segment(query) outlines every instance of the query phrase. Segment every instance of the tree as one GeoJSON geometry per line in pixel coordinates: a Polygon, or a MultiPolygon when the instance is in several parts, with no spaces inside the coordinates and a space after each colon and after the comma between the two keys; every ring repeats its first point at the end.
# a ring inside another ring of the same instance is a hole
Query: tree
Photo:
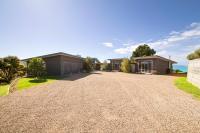
{"type": "Polygon", "coordinates": [[[7,56],[9,57],[5,57],[1,59],[0,60],[0,73],[1,81],[3,81],[9,83],[15,78],[19,76],[23,76],[25,73],[25,68],[24,66],[20,64],[20,60],[15,56],[7,56]]]}
{"type": "Polygon", "coordinates": [[[124,61],[121,62],[121,67],[120,68],[122,72],[129,73],[131,71],[131,67],[130,60],[126,58],[122,60],[124,61]]]}
{"type": "Polygon", "coordinates": [[[83,70],[87,71],[85,72],[90,72],[94,70],[94,60],[90,57],[86,57],[83,62],[83,70]]]}
{"type": "Polygon", "coordinates": [[[135,56],[136,57],[151,56],[156,54],[156,51],[155,50],[150,48],[148,45],[144,44],[145,45],[141,45],[137,47],[135,51],[133,51],[131,58],[132,60],[135,56]]]}
{"type": "Polygon", "coordinates": [[[93,69],[94,68],[96,70],[100,70],[101,64],[101,63],[98,58],[92,58],[93,69]]]}
{"type": "Polygon", "coordinates": [[[188,60],[192,60],[195,59],[200,58],[200,48],[198,49],[194,52],[188,55],[187,58],[188,60]]]}
{"type": "Polygon", "coordinates": [[[95,66],[95,70],[100,70],[101,68],[101,63],[96,63],[95,66]]]}
{"type": "Polygon", "coordinates": [[[110,63],[107,63],[106,59],[101,66],[101,70],[104,71],[111,71],[111,67],[110,63]]]}
{"type": "Polygon", "coordinates": [[[45,75],[45,69],[46,71],[45,64],[45,63],[43,59],[41,58],[33,58],[29,60],[28,65],[28,74],[36,78],[39,78],[45,75]]]}

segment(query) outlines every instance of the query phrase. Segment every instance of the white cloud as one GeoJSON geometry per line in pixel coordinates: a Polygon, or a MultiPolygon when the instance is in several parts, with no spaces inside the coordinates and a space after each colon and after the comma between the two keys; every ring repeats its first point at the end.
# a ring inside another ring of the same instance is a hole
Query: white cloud
{"type": "Polygon", "coordinates": [[[171,31],[173,32],[169,33],[169,36],[168,36],[163,39],[155,41],[150,43],[150,47],[151,46],[154,48],[159,47],[159,49],[166,49],[164,48],[169,47],[178,42],[185,41],[197,38],[200,38],[200,23],[192,23],[187,29],[181,32],[175,31],[171,31]]]}
{"type": "Polygon", "coordinates": [[[125,43],[121,45],[125,46],[129,46],[131,44],[127,43],[125,43]]]}
{"type": "Polygon", "coordinates": [[[129,49],[128,47],[124,48],[119,48],[114,50],[115,53],[121,54],[125,54],[131,51],[129,49]]]}
{"type": "Polygon", "coordinates": [[[170,35],[176,35],[180,33],[176,31],[172,31],[171,30],[170,35]]]}
{"type": "Polygon", "coordinates": [[[113,44],[109,42],[105,42],[101,44],[105,45],[103,46],[109,47],[113,47],[113,44]]]}
{"type": "Polygon", "coordinates": [[[164,57],[169,58],[170,55],[174,60],[179,62],[179,64],[187,64],[186,56],[193,51],[198,48],[200,48],[200,23],[192,23],[182,31],[173,31],[171,32],[166,36],[158,40],[152,41],[147,41],[143,43],[127,45],[122,45],[125,46],[114,50],[115,53],[124,54],[130,54],[138,45],[142,44],[146,44],[150,45],[150,47],[155,49],[157,51],[157,55],[160,55],[164,57]]]}
{"type": "Polygon", "coordinates": [[[139,45],[141,45],[141,42],[140,44],[134,45],[128,46],[124,48],[119,48],[114,50],[115,53],[121,54],[125,54],[130,53],[136,49],[139,45]]]}

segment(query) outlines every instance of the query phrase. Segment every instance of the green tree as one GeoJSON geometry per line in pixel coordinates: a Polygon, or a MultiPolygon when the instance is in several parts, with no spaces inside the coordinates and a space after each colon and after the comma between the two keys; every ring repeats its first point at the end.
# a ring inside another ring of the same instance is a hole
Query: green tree
{"type": "Polygon", "coordinates": [[[85,72],[89,72],[93,71],[95,66],[94,67],[94,62],[93,58],[89,57],[86,57],[83,62],[83,70],[87,71],[85,72]]]}
{"type": "Polygon", "coordinates": [[[0,59],[0,76],[2,81],[9,83],[15,78],[19,76],[23,76],[25,73],[25,68],[24,66],[20,64],[20,60],[15,56],[10,56],[0,59]]]}
{"type": "Polygon", "coordinates": [[[126,58],[122,60],[124,61],[121,62],[121,67],[120,68],[122,72],[129,73],[131,71],[131,67],[130,60],[126,58]]]}
{"type": "Polygon", "coordinates": [[[95,66],[95,70],[100,70],[101,68],[101,63],[96,63],[95,66]]]}
{"type": "Polygon", "coordinates": [[[110,63],[107,63],[106,59],[101,66],[101,70],[104,71],[111,71],[111,67],[110,63]]]}
{"type": "Polygon", "coordinates": [[[200,58],[200,48],[198,49],[194,52],[188,55],[187,58],[188,60],[192,60],[195,59],[200,58]]]}
{"type": "Polygon", "coordinates": [[[30,75],[36,78],[39,78],[45,75],[46,71],[45,73],[46,68],[45,67],[45,63],[43,59],[41,58],[33,58],[29,60],[28,65],[28,71],[29,75],[30,75]]]}
{"type": "Polygon", "coordinates": [[[98,58],[92,58],[92,63],[93,61],[92,65],[93,63],[93,68],[96,70],[100,70],[101,64],[101,63],[98,58]]]}
{"type": "Polygon", "coordinates": [[[155,50],[150,48],[148,45],[144,44],[145,45],[141,45],[137,47],[135,51],[133,51],[131,58],[132,60],[135,56],[136,57],[151,56],[156,54],[156,51],[155,50]]]}

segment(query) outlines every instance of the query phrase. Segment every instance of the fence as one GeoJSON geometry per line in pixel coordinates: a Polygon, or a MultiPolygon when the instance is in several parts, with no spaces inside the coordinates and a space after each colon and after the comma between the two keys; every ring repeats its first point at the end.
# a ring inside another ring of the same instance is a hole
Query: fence
{"type": "Polygon", "coordinates": [[[197,86],[200,88],[200,59],[193,59],[195,60],[190,60],[188,66],[188,74],[187,79],[188,77],[188,81],[197,86]]]}

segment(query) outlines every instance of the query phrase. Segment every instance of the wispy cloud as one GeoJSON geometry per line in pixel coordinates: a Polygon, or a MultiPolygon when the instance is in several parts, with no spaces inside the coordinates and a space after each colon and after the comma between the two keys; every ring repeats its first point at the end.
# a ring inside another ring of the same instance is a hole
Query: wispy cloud
{"type": "Polygon", "coordinates": [[[176,60],[180,62],[185,64],[186,62],[186,58],[187,54],[200,47],[200,23],[192,23],[183,30],[181,31],[173,31],[171,32],[166,36],[158,40],[152,41],[147,41],[143,43],[135,44],[130,45],[119,48],[114,50],[115,53],[122,54],[130,54],[138,45],[142,44],[146,44],[150,45],[150,47],[154,48],[157,52],[157,54],[166,57],[171,56],[176,60]]]}
{"type": "MultiPolygon", "coordinates": [[[[119,48],[114,50],[115,53],[121,54],[125,54],[130,53],[136,49],[139,45],[144,44],[142,43],[138,43],[140,44],[130,45],[129,45],[123,48],[119,48]]],[[[124,46],[125,46],[125,45],[124,44],[124,46]]]]}
{"type": "Polygon", "coordinates": [[[200,38],[200,23],[192,23],[191,25],[187,27],[184,31],[180,32],[176,31],[172,31],[168,36],[163,38],[163,39],[155,41],[150,43],[151,47],[157,48],[156,47],[159,49],[164,49],[172,46],[178,44],[176,43],[190,40],[200,38]]]}
{"type": "Polygon", "coordinates": [[[101,44],[105,45],[103,46],[109,47],[113,47],[113,44],[110,42],[105,42],[101,44]]]}

